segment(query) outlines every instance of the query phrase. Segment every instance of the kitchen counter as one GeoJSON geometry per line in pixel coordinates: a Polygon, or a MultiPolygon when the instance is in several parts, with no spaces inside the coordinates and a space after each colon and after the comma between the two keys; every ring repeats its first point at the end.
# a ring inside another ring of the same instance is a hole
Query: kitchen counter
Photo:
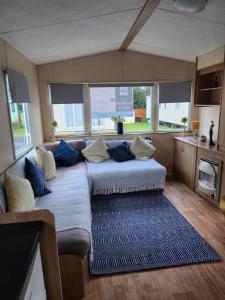
{"type": "Polygon", "coordinates": [[[195,139],[191,136],[188,136],[184,137],[175,137],[175,139],[180,141],[185,142],[194,146],[207,150],[218,153],[219,154],[225,155],[225,153],[221,151],[218,150],[217,146],[211,147],[209,146],[208,141],[204,142],[202,142],[198,139],[195,139]]]}

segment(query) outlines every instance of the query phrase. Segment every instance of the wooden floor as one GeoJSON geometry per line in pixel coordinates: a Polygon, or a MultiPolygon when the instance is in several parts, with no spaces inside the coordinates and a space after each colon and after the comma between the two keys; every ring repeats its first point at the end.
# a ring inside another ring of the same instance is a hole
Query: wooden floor
{"type": "Polygon", "coordinates": [[[203,199],[181,183],[172,179],[168,179],[164,193],[167,197],[201,235],[217,252],[222,257],[222,261],[177,267],[149,271],[145,271],[126,274],[97,277],[90,277],[86,270],[86,295],[85,300],[117,300],[162,299],[167,299],[184,300],[188,299],[195,300],[225,299],[225,216],[216,208],[203,199]]]}

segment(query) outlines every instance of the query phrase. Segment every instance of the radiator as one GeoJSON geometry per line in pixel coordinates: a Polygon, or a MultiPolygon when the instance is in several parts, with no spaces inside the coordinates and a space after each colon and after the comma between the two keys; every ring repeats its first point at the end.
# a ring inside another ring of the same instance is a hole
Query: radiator
{"type": "Polygon", "coordinates": [[[215,159],[213,159],[203,156],[201,158],[200,156],[200,161],[198,171],[198,188],[201,193],[208,198],[216,203],[220,202],[219,201],[220,187],[221,181],[222,161],[215,159]]]}

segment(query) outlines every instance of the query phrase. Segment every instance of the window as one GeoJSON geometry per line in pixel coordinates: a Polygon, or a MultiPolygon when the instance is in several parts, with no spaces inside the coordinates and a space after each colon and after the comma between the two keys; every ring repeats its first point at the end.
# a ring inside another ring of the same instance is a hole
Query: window
{"type": "Polygon", "coordinates": [[[159,124],[158,129],[161,130],[172,130],[170,131],[179,130],[183,130],[183,125],[181,122],[181,118],[183,117],[187,117],[188,119],[189,113],[189,103],[169,103],[165,104],[160,104],[159,107],[159,124]]]}
{"type": "Polygon", "coordinates": [[[77,104],[53,104],[53,117],[56,122],[57,122],[56,133],[60,134],[61,132],[62,134],[69,133],[82,133],[84,132],[83,111],[83,104],[79,103],[77,104]]]}
{"type": "Polygon", "coordinates": [[[187,117],[189,120],[189,112],[191,97],[191,82],[175,82],[173,83],[159,83],[159,107],[158,116],[159,118],[158,129],[164,131],[171,130],[169,131],[180,130],[184,129],[181,120],[183,117],[187,117]]]}
{"type": "Polygon", "coordinates": [[[124,132],[126,133],[132,132],[149,131],[151,128],[151,115],[152,93],[152,87],[150,83],[149,86],[112,86],[104,86],[90,85],[91,116],[92,132],[105,133],[115,133],[116,129],[114,119],[119,116],[124,119],[124,132]]]}
{"type": "Polygon", "coordinates": [[[29,125],[28,108],[29,103],[13,103],[10,92],[9,85],[8,76],[6,73],[6,85],[7,93],[9,108],[11,123],[13,139],[15,152],[16,156],[22,152],[24,150],[31,145],[31,138],[29,125]]]}

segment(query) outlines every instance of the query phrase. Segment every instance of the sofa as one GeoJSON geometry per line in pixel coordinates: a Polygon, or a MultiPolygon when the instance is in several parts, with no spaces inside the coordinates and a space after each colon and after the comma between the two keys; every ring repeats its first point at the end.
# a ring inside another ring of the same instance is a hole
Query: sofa
{"type": "MultiPolygon", "coordinates": [[[[82,260],[91,249],[91,194],[106,194],[118,192],[130,192],[140,190],[152,190],[164,188],[166,173],[166,169],[152,158],[145,161],[141,161],[133,160],[121,163],[110,160],[97,164],[92,163],[82,160],[74,166],[57,168],[57,174],[55,178],[47,182],[47,187],[53,192],[42,197],[36,199],[36,206],[40,209],[49,209],[55,216],[57,243],[58,241],[58,251],[60,256],[75,256],[82,260]]],[[[16,161],[7,171],[15,176],[25,177],[24,170],[25,157],[35,161],[35,150],[33,149],[23,157],[16,161]]],[[[0,178],[0,208],[2,213],[7,212],[7,207],[3,184],[3,174],[0,178]]],[[[74,148],[81,150],[85,148],[92,141],[78,140],[72,140],[67,143],[74,148]]],[[[46,150],[54,152],[58,146],[59,142],[47,143],[40,145],[46,150]]],[[[112,141],[106,141],[108,147],[116,147],[122,140],[114,140],[112,141]]],[[[130,144],[133,141],[126,141],[130,144]]]]}

